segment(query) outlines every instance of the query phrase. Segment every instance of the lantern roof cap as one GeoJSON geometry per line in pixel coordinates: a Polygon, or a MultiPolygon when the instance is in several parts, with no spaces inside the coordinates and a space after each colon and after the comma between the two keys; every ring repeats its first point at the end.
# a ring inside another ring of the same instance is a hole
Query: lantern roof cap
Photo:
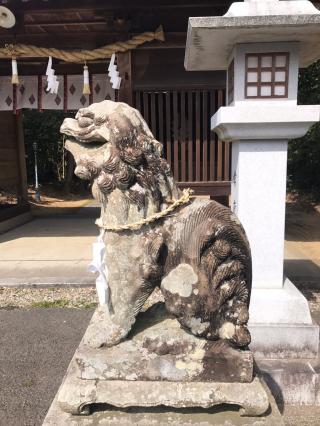
{"type": "Polygon", "coordinates": [[[231,5],[228,11],[224,16],[204,17],[193,17],[189,19],[185,58],[185,69],[190,70],[219,70],[227,68],[230,55],[234,46],[240,43],[300,42],[300,67],[305,67],[320,58],[320,11],[314,7],[310,1],[300,0],[283,1],[273,0],[266,1],[260,0],[250,0],[252,1],[236,2],[231,5]]]}

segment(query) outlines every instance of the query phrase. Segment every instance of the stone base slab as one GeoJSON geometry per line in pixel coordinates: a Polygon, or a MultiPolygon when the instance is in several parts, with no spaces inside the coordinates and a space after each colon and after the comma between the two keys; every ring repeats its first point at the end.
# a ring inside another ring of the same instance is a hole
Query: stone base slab
{"type": "MultiPolygon", "coordinates": [[[[62,410],[59,404],[56,396],[50,408],[44,421],[43,426],[55,426],[59,425],[78,426],[115,426],[119,425],[124,426],[130,426],[134,425],[143,426],[178,426],[195,425],[208,426],[212,425],[217,426],[256,426],[260,425],[269,426],[285,426],[274,399],[269,391],[262,382],[264,388],[270,402],[270,406],[268,410],[264,415],[257,417],[247,417],[241,416],[237,407],[228,405],[226,406],[213,407],[208,409],[198,408],[181,408],[177,409],[164,407],[163,406],[147,408],[137,407],[131,407],[128,409],[120,409],[106,405],[93,407],[93,410],[90,416],[75,416],[62,410]]],[[[66,385],[63,382],[61,389],[66,385]]]]}
{"type": "Polygon", "coordinates": [[[263,415],[269,409],[269,401],[268,396],[258,376],[250,383],[242,383],[174,382],[159,381],[155,382],[147,381],[119,381],[83,380],[75,378],[70,370],[57,397],[60,408],[64,411],[74,415],[89,414],[92,404],[107,404],[117,408],[140,407],[153,407],[164,406],[178,408],[196,407],[209,408],[216,405],[225,404],[240,406],[240,415],[247,416],[256,416],[263,415]]]}
{"type": "Polygon", "coordinates": [[[93,325],[98,324],[98,308],[92,318],[84,337],[72,359],[62,386],[58,395],[58,402],[62,410],[74,415],[87,413],[94,404],[107,404],[117,408],[138,407],[151,407],[164,406],[178,408],[198,407],[207,408],[222,404],[237,405],[240,409],[240,413],[247,416],[257,416],[265,413],[269,406],[268,396],[258,377],[253,377],[253,360],[251,352],[233,349],[224,341],[212,342],[195,336],[184,331],[176,319],[168,314],[163,303],[157,303],[139,316],[132,331],[126,340],[113,347],[96,349],[89,347],[84,343],[89,341],[94,329],[93,325]]]}
{"type": "MultiPolygon", "coordinates": [[[[113,380],[144,381],[199,382],[251,382],[253,378],[253,354],[248,350],[241,350],[233,348],[225,341],[209,341],[195,336],[183,330],[177,320],[168,314],[162,302],[155,304],[145,312],[139,314],[130,336],[118,345],[108,348],[95,349],[81,343],[75,355],[75,375],[82,380],[113,380]]],[[[92,318],[90,324],[92,326],[99,323],[99,307],[92,318]]],[[[83,341],[89,342],[92,328],[88,328],[83,341]]]]}

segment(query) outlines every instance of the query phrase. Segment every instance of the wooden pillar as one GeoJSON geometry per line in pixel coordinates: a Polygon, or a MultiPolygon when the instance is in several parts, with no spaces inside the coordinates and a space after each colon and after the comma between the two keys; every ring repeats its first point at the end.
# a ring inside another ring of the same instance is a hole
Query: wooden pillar
{"type": "Polygon", "coordinates": [[[118,92],[118,102],[124,102],[132,106],[133,104],[132,76],[132,51],[126,51],[128,52],[118,53],[117,56],[117,67],[120,74],[121,79],[121,84],[120,88],[118,92]]]}
{"type": "Polygon", "coordinates": [[[24,145],[23,138],[22,117],[13,115],[11,111],[1,111],[0,114],[0,187],[9,192],[13,192],[17,199],[19,204],[26,204],[28,199],[27,194],[27,182],[24,145]]]}
{"type": "Polygon", "coordinates": [[[20,114],[16,116],[15,115],[16,135],[17,157],[19,173],[19,178],[18,194],[19,202],[23,204],[28,203],[28,194],[27,181],[26,160],[24,138],[23,123],[22,114],[20,114]]]}

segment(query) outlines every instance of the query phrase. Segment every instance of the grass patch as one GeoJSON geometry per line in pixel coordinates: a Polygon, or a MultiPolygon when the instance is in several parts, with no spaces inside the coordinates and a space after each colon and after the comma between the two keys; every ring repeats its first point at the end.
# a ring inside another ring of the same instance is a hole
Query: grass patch
{"type": "Polygon", "coordinates": [[[22,383],[22,386],[25,387],[32,387],[34,385],[34,381],[30,378],[28,379],[22,383]]]}
{"type": "Polygon", "coordinates": [[[60,307],[62,308],[68,306],[69,302],[68,300],[64,299],[56,299],[58,300],[50,301],[45,301],[47,300],[37,302],[33,302],[31,306],[35,308],[45,308],[60,307]]]}
{"type": "Polygon", "coordinates": [[[95,302],[79,302],[81,303],[77,304],[77,307],[87,309],[92,309],[97,307],[97,303],[95,302]]]}

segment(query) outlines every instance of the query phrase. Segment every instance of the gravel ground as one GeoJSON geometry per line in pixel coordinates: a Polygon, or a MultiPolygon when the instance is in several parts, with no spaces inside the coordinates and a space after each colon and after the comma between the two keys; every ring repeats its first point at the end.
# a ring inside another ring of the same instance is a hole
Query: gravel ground
{"type": "Polygon", "coordinates": [[[284,412],[282,413],[285,424],[285,426],[320,426],[320,406],[308,406],[304,405],[300,406],[288,406],[290,405],[284,407],[284,412]]]}
{"type": "Polygon", "coordinates": [[[8,309],[13,308],[30,308],[41,307],[45,308],[54,307],[85,308],[94,308],[97,304],[96,288],[45,288],[35,289],[31,288],[23,289],[0,287],[0,309],[4,308],[8,309]]]}
{"type": "Polygon", "coordinates": [[[313,282],[309,283],[304,283],[303,286],[299,286],[300,291],[304,294],[308,301],[311,312],[316,312],[320,311],[320,284],[318,283],[313,282]]]}
{"type": "MultiPolygon", "coordinates": [[[[70,308],[84,308],[88,309],[96,307],[98,302],[95,287],[83,288],[59,288],[55,287],[49,288],[27,288],[23,289],[15,288],[0,287],[0,309],[31,308],[47,308],[51,307],[70,308]]],[[[159,289],[156,289],[152,295],[148,299],[143,309],[144,310],[159,301],[163,301],[162,295],[159,289]]]]}
{"type": "MultiPolygon", "coordinates": [[[[320,281],[309,281],[311,282],[304,281],[306,282],[295,283],[300,291],[302,292],[308,301],[312,318],[314,322],[320,325],[320,281]]],[[[319,424],[320,426],[320,419],[319,424]]]]}

